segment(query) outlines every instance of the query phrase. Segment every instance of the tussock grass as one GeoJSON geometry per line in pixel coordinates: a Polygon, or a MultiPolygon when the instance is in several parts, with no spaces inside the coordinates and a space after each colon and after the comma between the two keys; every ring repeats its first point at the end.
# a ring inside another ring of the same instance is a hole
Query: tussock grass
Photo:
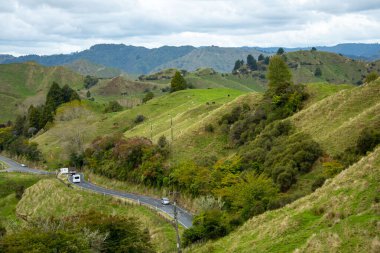
{"type": "Polygon", "coordinates": [[[378,200],[380,176],[380,147],[375,151],[338,175],[333,179],[328,180],[323,187],[319,188],[313,193],[277,210],[267,212],[251,219],[240,228],[228,236],[217,241],[193,247],[186,252],[354,252],[378,252],[379,244],[380,204],[378,200]]]}
{"type": "Polygon", "coordinates": [[[21,221],[17,219],[15,210],[16,206],[19,201],[16,197],[15,190],[17,186],[24,186],[25,188],[29,187],[34,184],[38,181],[43,177],[38,175],[17,173],[10,173],[2,172],[0,175],[0,223],[4,225],[8,229],[6,230],[11,230],[13,226],[19,224],[21,221]]]}
{"type": "Polygon", "coordinates": [[[176,246],[175,232],[173,227],[162,218],[161,218],[145,207],[132,205],[108,196],[104,196],[75,188],[71,188],[55,179],[44,179],[26,190],[24,196],[18,204],[16,211],[20,214],[25,215],[30,219],[41,217],[50,217],[48,216],[63,217],[78,214],[93,209],[103,213],[115,215],[126,215],[137,219],[141,221],[143,226],[148,228],[153,242],[156,247],[158,252],[172,252],[176,246]]]}

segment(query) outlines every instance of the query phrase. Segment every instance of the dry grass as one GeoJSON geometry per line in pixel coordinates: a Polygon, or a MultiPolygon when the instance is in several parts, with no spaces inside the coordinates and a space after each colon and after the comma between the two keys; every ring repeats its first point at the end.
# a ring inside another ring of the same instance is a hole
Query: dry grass
{"type": "Polygon", "coordinates": [[[380,205],[377,201],[380,189],[380,147],[372,153],[331,180],[327,181],[324,186],[318,189],[312,194],[296,201],[278,210],[267,212],[251,219],[239,229],[221,240],[192,248],[187,252],[375,252],[378,248],[378,241],[380,218],[380,205]]]}

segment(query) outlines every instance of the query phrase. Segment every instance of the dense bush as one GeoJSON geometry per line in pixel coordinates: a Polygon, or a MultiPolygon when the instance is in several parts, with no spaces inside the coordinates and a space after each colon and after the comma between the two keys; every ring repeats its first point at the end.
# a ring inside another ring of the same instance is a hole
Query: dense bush
{"type": "Polygon", "coordinates": [[[149,91],[149,93],[148,91],[142,101],[144,103],[145,103],[150,100],[154,98],[154,94],[153,93],[149,91]]]}
{"type": "Polygon", "coordinates": [[[123,107],[116,101],[110,101],[107,105],[104,110],[105,113],[116,112],[123,110],[123,107]]]}
{"type": "Polygon", "coordinates": [[[97,84],[99,79],[98,78],[87,75],[84,79],[84,87],[87,89],[89,89],[97,84]]]}
{"type": "Polygon", "coordinates": [[[120,136],[105,136],[103,137],[99,137],[94,140],[89,148],[85,150],[84,157],[85,163],[96,173],[112,178],[137,183],[142,183],[154,186],[162,186],[165,180],[163,179],[169,175],[168,169],[164,165],[168,152],[166,145],[162,147],[154,145],[149,139],[137,137],[125,139],[120,136]]]}
{"type": "Polygon", "coordinates": [[[141,115],[137,115],[134,121],[136,123],[140,123],[144,121],[145,120],[145,116],[140,114],[141,115]]]}
{"type": "Polygon", "coordinates": [[[154,252],[153,246],[150,242],[150,237],[148,231],[140,228],[140,223],[134,218],[129,218],[122,216],[112,216],[92,211],[88,213],[57,220],[54,218],[32,220],[27,227],[20,231],[6,235],[0,239],[0,252],[149,252],[154,252]]]}
{"type": "Polygon", "coordinates": [[[37,147],[37,143],[29,142],[26,138],[22,137],[18,137],[14,139],[13,140],[13,141],[6,146],[6,150],[13,156],[22,156],[29,160],[33,161],[37,161],[41,160],[42,155],[41,154],[37,147]]]}
{"type": "Polygon", "coordinates": [[[224,236],[228,233],[229,229],[229,224],[225,221],[227,220],[224,212],[220,210],[216,209],[212,209],[201,213],[194,218],[193,225],[191,228],[186,230],[183,235],[183,242],[185,247],[192,243],[202,240],[216,239],[224,236]]]}
{"type": "Polygon", "coordinates": [[[365,155],[366,153],[374,150],[376,146],[380,144],[380,127],[376,126],[371,126],[367,127],[361,131],[355,145],[346,149],[335,158],[346,166],[348,166],[354,163],[359,160],[361,156],[365,155]]]}

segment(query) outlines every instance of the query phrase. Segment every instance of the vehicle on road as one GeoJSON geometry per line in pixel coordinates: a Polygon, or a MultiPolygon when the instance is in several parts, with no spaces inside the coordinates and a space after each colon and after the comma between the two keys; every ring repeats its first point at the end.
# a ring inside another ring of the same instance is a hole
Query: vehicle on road
{"type": "Polygon", "coordinates": [[[81,178],[79,174],[75,174],[72,176],[73,180],[72,178],[73,183],[80,183],[81,182],[81,178]]]}
{"type": "Polygon", "coordinates": [[[28,167],[24,164],[21,164],[22,167],[28,167]]]}
{"type": "Polygon", "coordinates": [[[68,174],[69,173],[69,169],[67,168],[60,168],[60,173],[63,174],[68,174]]]}
{"type": "Polygon", "coordinates": [[[164,205],[169,205],[170,203],[169,199],[165,197],[161,198],[161,203],[164,205]]]}
{"type": "Polygon", "coordinates": [[[77,172],[73,170],[68,172],[70,175],[75,175],[77,172]]]}

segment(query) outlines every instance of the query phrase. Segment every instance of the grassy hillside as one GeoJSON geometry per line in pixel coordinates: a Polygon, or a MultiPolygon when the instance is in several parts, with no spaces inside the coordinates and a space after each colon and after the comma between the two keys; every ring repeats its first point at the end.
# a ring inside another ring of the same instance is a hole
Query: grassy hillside
{"type": "MultiPolygon", "coordinates": [[[[266,89],[266,82],[265,78],[263,79],[252,78],[251,76],[247,75],[246,76],[242,75],[239,76],[230,74],[224,74],[216,72],[213,68],[199,68],[192,72],[188,72],[181,69],[182,74],[186,81],[189,86],[195,88],[199,89],[214,88],[227,88],[239,90],[244,91],[254,91],[261,92],[266,89]]],[[[166,86],[169,87],[171,79],[174,75],[176,69],[170,68],[148,75],[144,75],[139,77],[142,81],[147,82],[152,82],[160,85],[164,87],[166,86]]]]}
{"type": "Polygon", "coordinates": [[[353,146],[361,130],[367,126],[372,125],[380,125],[380,80],[366,85],[349,89],[345,89],[318,102],[310,106],[306,109],[296,114],[292,117],[292,121],[300,131],[310,134],[316,141],[320,143],[325,151],[331,155],[335,155],[341,152],[348,147],[353,146]]]}
{"type": "Polygon", "coordinates": [[[40,181],[35,185],[27,189],[23,197],[17,206],[16,212],[26,216],[30,219],[41,217],[53,216],[62,218],[89,211],[92,209],[99,211],[105,214],[120,215],[125,215],[136,218],[141,221],[143,226],[147,228],[154,244],[158,252],[172,252],[175,248],[175,232],[173,227],[167,222],[146,208],[141,206],[133,206],[122,202],[107,196],[104,196],[77,189],[69,188],[64,184],[55,179],[46,179],[40,181]]]}
{"type": "Polygon", "coordinates": [[[40,180],[43,176],[31,175],[33,174],[10,173],[0,173],[0,224],[3,224],[7,229],[11,229],[13,223],[18,223],[20,222],[17,218],[15,210],[16,210],[16,206],[19,200],[16,196],[16,190],[22,187],[27,188],[31,186],[40,180]]]}
{"type": "Polygon", "coordinates": [[[16,112],[26,111],[30,104],[40,104],[44,102],[47,91],[54,80],[62,86],[66,84],[76,89],[83,86],[83,77],[63,67],[44,67],[35,63],[29,62],[30,63],[12,64],[0,64],[0,122],[16,118],[16,112]]]}
{"type": "Polygon", "coordinates": [[[80,103],[74,102],[65,105],[58,110],[54,126],[46,132],[34,138],[33,141],[37,142],[46,159],[50,162],[62,161],[68,158],[69,152],[81,150],[96,137],[102,135],[120,132],[124,133],[127,138],[136,135],[150,138],[151,134],[151,124],[153,141],[156,142],[161,135],[166,135],[170,141],[170,118],[173,117],[174,131],[174,138],[177,140],[202,119],[226,103],[234,99],[244,93],[240,91],[228,89],[210,89],[202,90],[192,89],[178,92],[155,98],[142,105],[121,112],[104,114],[101,112],[101,108],[91,103],[84,101],[80,103]],[[139,124],[135,124],[136,115],[142,115],[147,119],[139,124]]]}
{"type": "Polygon", "coordinates": [[[357,84],[365,78],[368,73],[369,67],[368,63],[347,58],[337,54],[318,51],[297,51],[297,52],[286,53],[287,63],[292,68],[293,80],[297,83],[313,82],[322,81],[326,81],[332,83],[346,83],[357,84]],[[323,74],[320,76],[315,76],[315,71],[318,66],[323,74]]]}
{"type": "Polygon", "coordinates": [[[353,252],[380,252],[380,242],[378,237],[380,218],[379,192],[380,170],[380,147],[372,153],[341,173],[310,195],[296,201],[278,210],[267,212],[251,219],[235,232],[220,240],[187,250],[189,252],[353,252]]]}

